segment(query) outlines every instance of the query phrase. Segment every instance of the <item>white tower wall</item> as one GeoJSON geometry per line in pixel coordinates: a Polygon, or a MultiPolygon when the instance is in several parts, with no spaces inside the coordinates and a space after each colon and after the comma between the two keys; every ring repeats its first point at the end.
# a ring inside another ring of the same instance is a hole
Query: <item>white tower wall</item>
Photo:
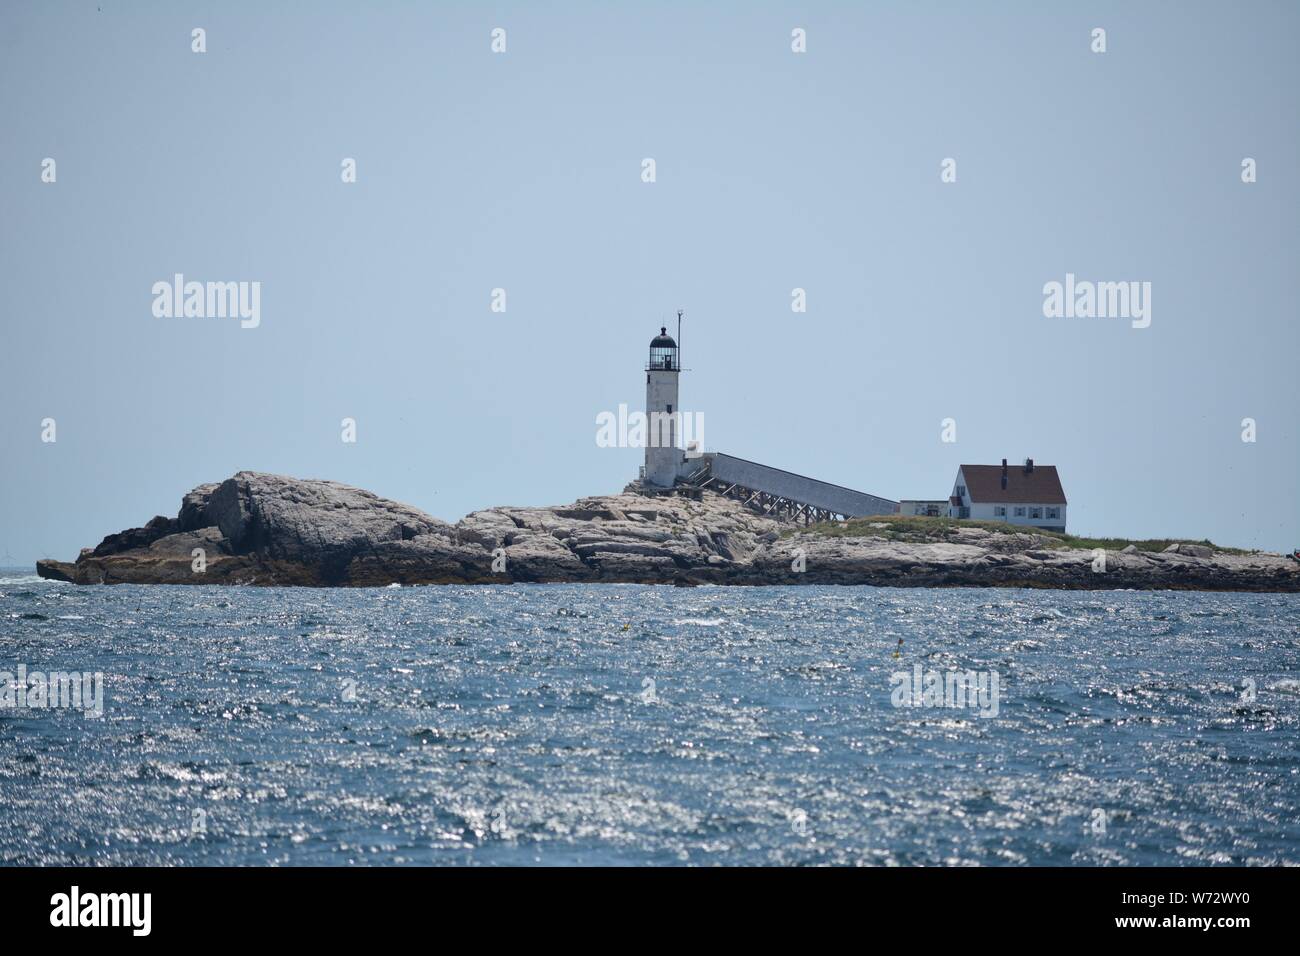
{"type": "Polygon", "coordinates": [[[678,395],[679,370],[674,369],[652,369],[647,372],[646,412],[647,422],[645,463],[645,482],[663,488],[672,487],[678,475],[684,452],[677,447],[680,440],[680,409],[678,395]]]}

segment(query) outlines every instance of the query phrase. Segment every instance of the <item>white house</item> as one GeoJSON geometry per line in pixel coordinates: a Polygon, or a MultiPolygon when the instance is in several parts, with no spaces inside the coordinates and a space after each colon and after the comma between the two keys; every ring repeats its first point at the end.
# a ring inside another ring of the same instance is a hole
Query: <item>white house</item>
{"type": "Polygon", "coordinates": [[[1009,468],[1004,458],[1001,465],[980,465],[964,464],[959,468],[950,497],[948,513],[950,517],[997,521],[1065,532],[1067,501],[1055,466],[1035,465],[1032,459],[1026,459],[1024,465],[1009,468]]]}

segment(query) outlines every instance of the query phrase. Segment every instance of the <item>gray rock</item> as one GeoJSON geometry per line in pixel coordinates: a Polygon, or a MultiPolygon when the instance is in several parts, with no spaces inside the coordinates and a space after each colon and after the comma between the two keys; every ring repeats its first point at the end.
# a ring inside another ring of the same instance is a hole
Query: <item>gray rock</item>
{"type": "Polygon", "coordinates": [[[1212,558],[1215,554],[1214,549],[1204,545],[1182,542],[1175,542],[1164,549],[1164,553],[1175,553],[1183,556],[1199,558],[1212,558]]]}
{"type": "Polygon", "coordinates": [[[220,483],[201,485],[183,497],[178,518],[156,517],[144,527],[113,534],[73,562],[41,561],[36,568],[42,576],[80,583],[209,583],[307,586],[527,582],[612,582],[678,584],[859,584],[909,586],[1047,587],[1080,589],[1155,588],[1300,592],[1300,563],[1273,554],[1220,554],[1203,545],[1172,545],[1163,556],[1125,548],[1100,572],[1093,570],[1091,550],[1065,548],[1060,539],[1041,533],[1005,532],[959,526],[948,531],[899,529],[885,521],[868,522],[863,536],[825,534],[780,517],[760,514],[715,493],[641,495],[634,490],[551,508],[501,507],[474,512],[453,526],[408,506],[335,482],[242,472],[220,483]],[[191,555],[197,547],[205,552],[205,569],[196,572],[191,555]],[[505,549],[505,570],[492,570],[498,548],[505,549]]]}

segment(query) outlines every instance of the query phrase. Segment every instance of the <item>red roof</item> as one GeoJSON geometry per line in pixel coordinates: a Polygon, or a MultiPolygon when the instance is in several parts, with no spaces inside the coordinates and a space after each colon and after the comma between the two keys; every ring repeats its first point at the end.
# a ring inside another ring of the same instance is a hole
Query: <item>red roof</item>
{"type": "Polygon", "coordinates": [[[1019,464],[1007,466],[1007,485],[1003,489],[1001,480],[1004,467],[1000,465],[983,465],[963,464],[961,470],[971,501],[981,503],[1049,504],[1068,504],[1055,466],[1034,465],[1032,472],[1026,473],[1025,467],[1019,464]]]}

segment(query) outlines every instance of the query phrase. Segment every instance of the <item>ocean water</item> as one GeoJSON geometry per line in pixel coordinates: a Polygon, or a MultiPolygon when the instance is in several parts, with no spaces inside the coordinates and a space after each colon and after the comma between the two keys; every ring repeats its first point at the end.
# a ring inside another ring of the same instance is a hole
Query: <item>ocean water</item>
{"type": "Polygon", "coordinates": [[[15,571],[0,572],[0,671],[103,673],[102,717],[71,708],[0,708],[0,864],[462,864],[1235,865],[1300,863],[1300,598],[1281,595],[1038,591],[600,586],[437,587],[342,590],[61,585],[15,571]],[[893,674],[913,674],[915,665],[940,674],[969,671],[998,681],[996,706],[896,705],[893,674]]]}

